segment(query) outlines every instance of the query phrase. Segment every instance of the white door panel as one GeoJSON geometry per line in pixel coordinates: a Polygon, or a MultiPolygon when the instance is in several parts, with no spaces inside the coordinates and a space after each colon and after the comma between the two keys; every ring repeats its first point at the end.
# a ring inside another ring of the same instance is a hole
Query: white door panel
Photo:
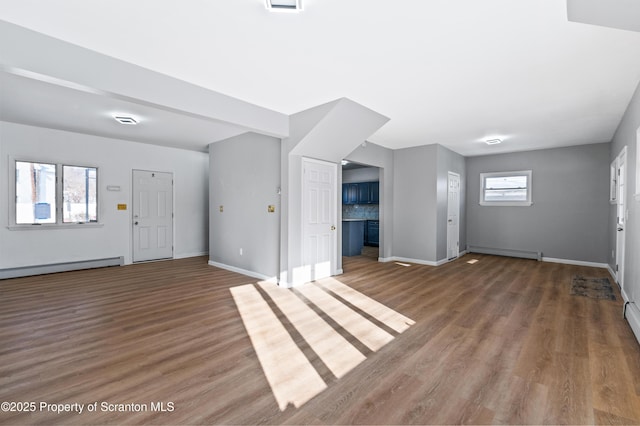
{"type": "Polygon", "coordinates": [[[309,280],[315,280],[327,277],[335,274],[336,252],[336,220],[337,216],[336,197],[337,168],[336,164],[307,159],[303,159],[303,260],[305,268],[309,271],[309,280]]]}
{"type": "Polygon", "coordinates": [[[451,260],[458,257],[459,253],[459,226],[460,204],[460,177],[457,173],[448,172],[448,203],[447,226],[447,259],[451,260]]]}
{"type": "Polygon", "coordinates": [[[133,170],[133,261],[136,262],[169,258],[173,258],[173,177],[170,173],[133,170]]]}

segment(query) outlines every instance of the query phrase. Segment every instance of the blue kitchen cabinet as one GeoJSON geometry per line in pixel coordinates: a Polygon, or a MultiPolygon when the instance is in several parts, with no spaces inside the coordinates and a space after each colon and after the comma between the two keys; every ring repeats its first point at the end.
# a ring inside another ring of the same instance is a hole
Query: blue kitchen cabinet
{"type": "Polygon", "coordinates": [[[342,185],[342,199],[343,204],[348,205],[358,204],[358,183],[346,183],[342,185]]]}
{"type": "Polygon", "coordinates": [[[358,183],[358,191],[357,204],[370,204],[370,185],[367,181],[362,183],[358,183]]]}
{"type": "Polygon", "coordinates": [[[369,185],[369,203],[372,204],[379,204],[379,182],[370,182],[369,185]]]}
{"type": "Polygon", "coordinates": [[[365,241],[365,245],[372,246],[379,246],[379,220],[368,220],[366,225],[365,236],[366,236],[365,241]]]}
{"type": "Polygon", "coordinates": [[[344,183],[342,186],[342,202],[344,205],[367,204],[379,204],[379,182],[360,182],[356,183],[344,183]]]}

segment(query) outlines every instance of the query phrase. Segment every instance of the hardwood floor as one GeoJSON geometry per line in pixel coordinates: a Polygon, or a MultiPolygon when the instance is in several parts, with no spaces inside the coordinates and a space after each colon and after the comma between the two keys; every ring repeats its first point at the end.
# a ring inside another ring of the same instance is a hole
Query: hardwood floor
{"type": "Polygon", "coordinates": [[[312,284],[313,288],[288,290],[257,284],[254,279],[208,266],[204,257],[0,281],[0,401],[35,402],[34,412],[0,411],[0,424],[579,424],[640,424],[640,347],[621,314],[622,302],[616,287],[617,302],[569,295],[571,277],[576,274],[594,277],[608,276],[607,270],[482,255],[469,255],[440,267],[378,263],[366,256],[344,258],[344,275],[312,284]],[[310,372],[321,380],[306,402],[277,400],[275,393],[284,381],[294,382],[310,372]],[[44,404],[84,404],[83,412],[54,413],[44,404]],[[264,351],[277,337],[279,350],[264,351]]]}

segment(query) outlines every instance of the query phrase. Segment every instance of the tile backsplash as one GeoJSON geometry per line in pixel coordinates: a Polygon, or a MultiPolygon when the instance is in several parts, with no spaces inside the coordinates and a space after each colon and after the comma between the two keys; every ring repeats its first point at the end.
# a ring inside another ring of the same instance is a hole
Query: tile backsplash
{"type": "Polygon", "coordinates": [[[343,205],[342,210],[342,219],[364,219],[375,220],[379,219],[379,205],[343,205]]]}

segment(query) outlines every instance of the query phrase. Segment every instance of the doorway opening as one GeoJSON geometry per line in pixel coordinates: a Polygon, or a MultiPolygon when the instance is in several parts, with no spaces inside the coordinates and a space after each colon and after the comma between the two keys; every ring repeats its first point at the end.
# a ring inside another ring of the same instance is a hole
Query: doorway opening
{"type": "Polygon", "coordinates": [[[343,160],[342,167],[342,250],[343,260],[357,257],[358,259],[377,262],[380,257],[380,237],[382,229],[381,212],[382,189],[380,184],[382,170],[378,167],[343,160]]]}

